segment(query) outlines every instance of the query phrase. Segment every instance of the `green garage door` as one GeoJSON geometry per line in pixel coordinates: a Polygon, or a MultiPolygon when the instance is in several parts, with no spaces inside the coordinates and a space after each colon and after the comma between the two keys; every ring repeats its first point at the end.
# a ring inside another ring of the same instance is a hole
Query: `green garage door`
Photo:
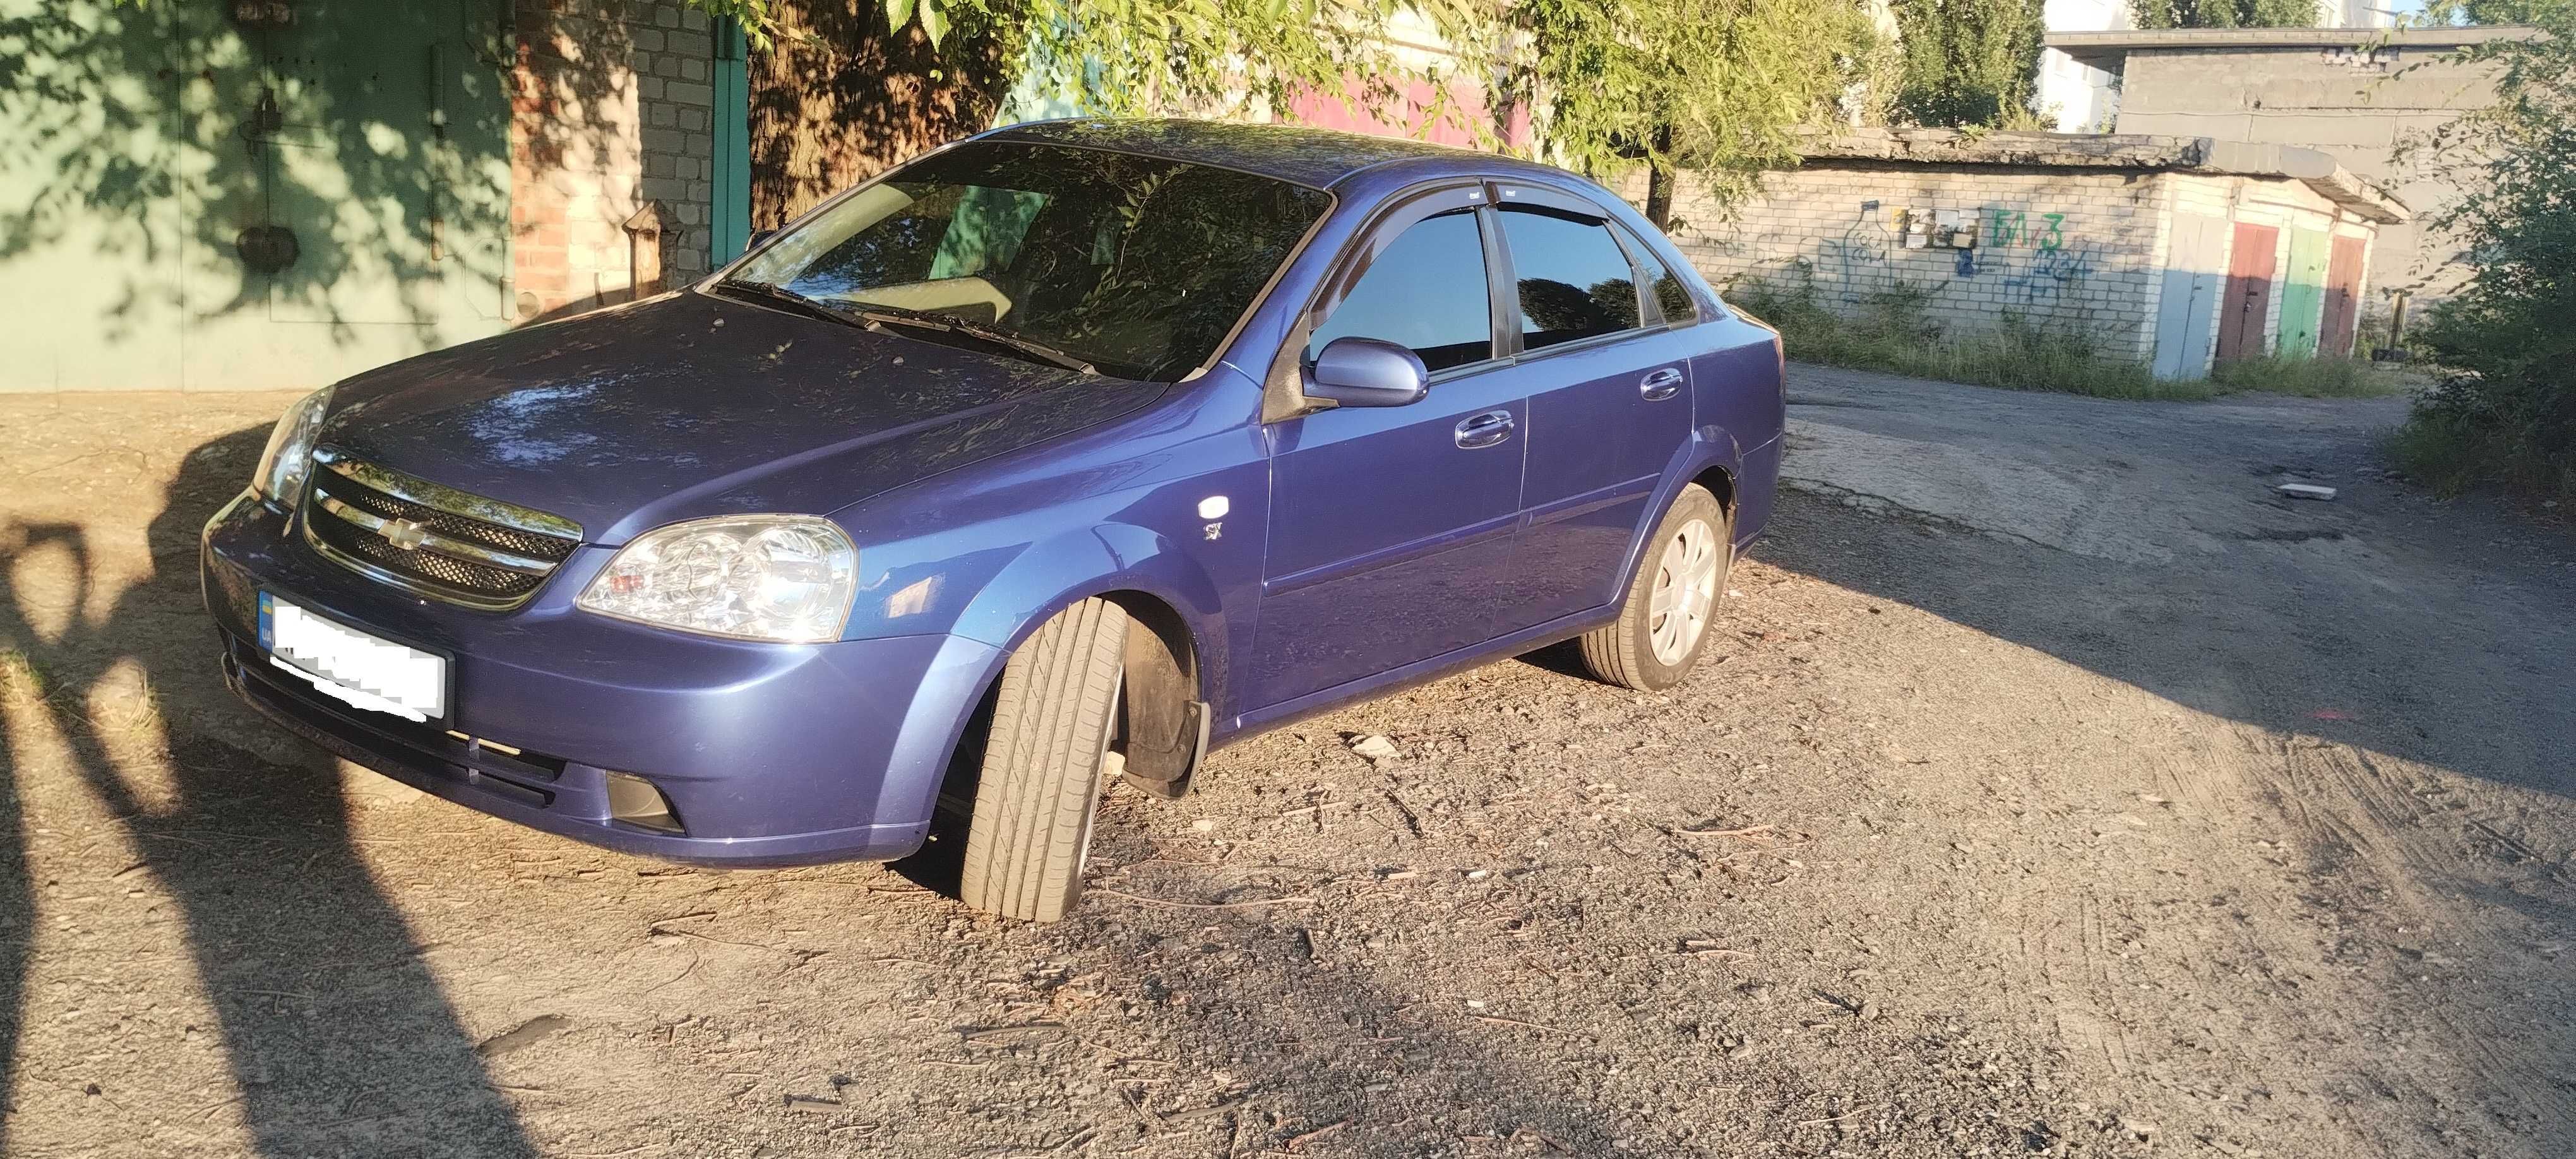
{"type": "Polygon", "coordinates": [[[2325,231],[2295,228],[2291,231],[2286,284],[2282,293],[2277,349],[2283,356],[2308,357],[2317,354],[2325,301],[2325,284],[2330,251],[2330,237],[2325,231]]]}
{"type": "Polygon", "coordinates": [[[0,370],[0,389],[256,389],[316,386],[372,365],[505,329],[509,244],[508,5],[491,0],[246,5],[188,2],[114,5],[103,0],[0,0],[0,29],[14,34],[25,71],[0,89],[0,274],[20,318],[39,320],[29,357],[0,370]]]}

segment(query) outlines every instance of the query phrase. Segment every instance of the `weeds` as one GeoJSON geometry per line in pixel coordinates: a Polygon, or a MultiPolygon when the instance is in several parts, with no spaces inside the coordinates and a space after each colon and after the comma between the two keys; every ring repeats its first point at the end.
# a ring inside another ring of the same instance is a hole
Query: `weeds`
{"type": "Polygon", "coordinates": [[[2035,323],[2008,313],[1997,328],[1947,337],[1931,319],[1929,290],[1908,285],[1868,296],[1850,316],[1820,304],[1808,271],[1800,265],[1778,282],[1751,275],[1735,281],[1729,299],[1780,330],[1788,356],[1798,360],[2003,388],[2060,392],[2108,398],[2200,401],[2241,390],[2309,397],[2365,397],[2397,393],[2401,383],[2356,359],[2270,357],[2223,364],[2207,380],[2158,380],[2144,364],[2102,356],[2088,335],[2070,326],[2035,323]]]}
{"type": "Polygon", "coordinates": [[[2373,368],[2367,361],[2346,357],[2285,357],[2275,356],[2218,363],[2213,369],[2210,379],[2225,389],[2257,391],[2314,398],[2379,397],[2398,393],[2403,387],[2398,375],[2373,368]]]}
{"type": "Polygon", "coordinates": [[[2406,423],[2390,435],[2384,448],[2400,469],[2441,496],[2452,497],[2482,487],[2495,487],[2540,500],[2576,501],[2576,453],[2568,449],[2563,417],[2527,414],[2509,403],[2527,401],[2493,389],[2473,375],[2455,375],[2419,398],[2406,423]],[[2500,404],[2494,396],[2504,394],[2509,402],[2500,404]]]}
{"type": "Polygon", "coordinates": [[[55,683],[33,657],[18,649],[0,649],[0,690],[38,702],[45,701],[53,695],[55,683]]]}
{"type": "Polygon", "coordinates": [[[1735,281],[1729,299],[1780,330],[1788,356],[1800,360],[2011,389],[2052,391],[2110,398],[2203,400],[2220,392],[2208,381],[2168,381],[2156,379],[2144,364],[2103,357],[2086,335],[2068,328],[2039,324],[2008,314],[1997,329],[1946,338],[1929,317],[1929,291],[1909,285],[1870,296],[1856,316],[1846,316],[1819,304],[1806,270],[1797,267],[1783,283],[1750,276],[1735,281]]]}

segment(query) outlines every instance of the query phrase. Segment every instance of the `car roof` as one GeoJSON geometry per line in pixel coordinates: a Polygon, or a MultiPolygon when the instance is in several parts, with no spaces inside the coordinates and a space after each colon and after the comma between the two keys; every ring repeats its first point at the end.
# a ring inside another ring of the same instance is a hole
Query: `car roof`
{"type": "Polygon", "coordinates": [[[1450,174],[1567,177],[1563,171],[1496,154],[1412,140],[1291,125],[1172,119],[1079,118],[1016,124],[984,133],[983,139],[1050,143],[1108,150],[1218,166],[1327,190],[1358,174],[1400,161],[1405,176],[1416,179],[1450,174]]]}

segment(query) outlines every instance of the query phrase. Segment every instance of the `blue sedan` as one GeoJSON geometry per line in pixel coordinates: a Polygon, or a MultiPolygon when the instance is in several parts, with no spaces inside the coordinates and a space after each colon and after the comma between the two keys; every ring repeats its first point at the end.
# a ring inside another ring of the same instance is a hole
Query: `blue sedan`
{"type": "Polygon", "coordinates": [[[281,418],[249,487],[206,525],[202,574],[231,686],[267,716],[335,754],[447,799],[558,834],[650,856],[753,866],[903,857],[936,840],[953,852],[965,901],[1001,915],[1051,921],[1076,901],[1098,801],[1111,781],[1174,798],[1224,742],[1478,663],[1573,639],[1593,675],[1635,689],[1672,686],[1706,648],[1731,562],[1769,513],[1780,454],[1784,383],[1776,334],[1725,306],[1660,232],[1603,188],[1552,167],[1426,145],[1276,126],[1081,120],[1006,127],[942,148],[822,204],[705,282],[640,302],[423,355],[317,391],[281,418]]]}

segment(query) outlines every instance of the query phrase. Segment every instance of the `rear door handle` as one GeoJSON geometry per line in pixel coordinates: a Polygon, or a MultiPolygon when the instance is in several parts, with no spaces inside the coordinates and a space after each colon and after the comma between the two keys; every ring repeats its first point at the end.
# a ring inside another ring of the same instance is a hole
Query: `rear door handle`
{"type": "Polygon", "coordinates": [[[1455,442],[1458,447],[1470,449],[1493,446],[1504,442],[1514,430],[1516,423],[1510,411],[1497,410],[1477,414],[1459,422],[1455,429],[1455,442]]]}
{"type": "Polygon", "coordinates": [[[1679,368],[1666,367],[1647,374],[1639,384],[1640,394],[1645,400],[1655,401],[1673,397],[1678,391],[1683,379],[1683,373],[1679,368]]]}

